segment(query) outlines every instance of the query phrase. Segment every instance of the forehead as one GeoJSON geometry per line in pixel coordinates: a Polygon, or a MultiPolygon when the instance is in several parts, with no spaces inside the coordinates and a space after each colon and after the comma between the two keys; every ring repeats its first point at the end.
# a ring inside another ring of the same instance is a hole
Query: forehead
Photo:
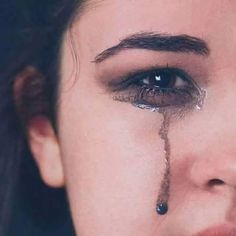
{"type": "Polygon", "coordinates": [[[142,27],[154,27],[154,26],[165,29],[168,31],[176,29],[175,31],[185,30],[190,28],[194,24],[200,24],[217,22],[222,20],[222,17],[231,16],[236,13],[236,2],[231,0],[205,0],[203,1],[195,0],[125,0],[92,0],[85,4],[85,8],[83,16],[80,20],[83,22],[90,23],[90,26],[94,25],[99,26],[108,27],[109,25],[113,27],[119,27],[119,31],[122,31],[122,27],[126,28],[127,31],[127,26],[134,27],[135,25],[138,29],[138,24],[142,27]]]}
{"type": "MultiPolygon", "coordinates": [[[[193,36],[202,38],[208,41],[215,39],[220,33],[222,42],[232,41],[232,37],[236,39],[236,1],[228,0],[206,0],[202,1],[196,0],[112,0],[93,0],[88,2],[81,17],[75,24],[75,32],[81,42],[85,42],[91,52],[95,54],[118,43],[122,39],[128,35],[145,31],[150,31],[160,33],[166,33],[175,35],[180,34],[187,34],[193,36]]],[[[221,43],[216,40],[214,43],[221,43]]]]}

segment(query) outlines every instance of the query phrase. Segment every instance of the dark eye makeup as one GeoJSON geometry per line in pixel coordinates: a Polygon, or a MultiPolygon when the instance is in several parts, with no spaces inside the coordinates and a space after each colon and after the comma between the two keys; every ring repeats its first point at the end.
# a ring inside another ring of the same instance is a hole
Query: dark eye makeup
{"type": "Polygon", "coordinates": [[[191,109],[200,106],[202,91],[197,84],[187,72],[179,68],[176,68],[167,66],[160,68],[153,68],[146,70],[142,71],[134,72],[123,77],[120,81],[113,84],[111,86],[114,93],[113,99],[117,101],[124,102],[128,102],[137,107],[147,109],[155,110],[176,108],[181,110],[184,109],[191,109]]]}

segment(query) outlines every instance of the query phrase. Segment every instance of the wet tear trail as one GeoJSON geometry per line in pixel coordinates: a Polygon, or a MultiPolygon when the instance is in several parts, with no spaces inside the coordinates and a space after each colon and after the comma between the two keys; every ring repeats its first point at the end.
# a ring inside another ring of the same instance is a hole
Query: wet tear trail
{"type": "MultiPolygon", "coordinates": [[[[170,163],[171,155],[171,148],[170,141],[168,136],[171,119],[174,114],[164,110],[154,110],[157,111],[163,115],[163,120],[161,126],[159,130],[159,135],[164,144],[164,151],[165,169],[161,183],[161,184],[156,204],[156,210],[157,214],[161,215],[165,215],[168,211],[168,204],[170,196],[171,174],[171,167],[170,163]]],[[[187,106],[186,106],[185,110],[192,110],[194,109],[199,111],[202,110],[204,101],[206,96],[206,91],[201,89],[199,89],[198,93],[193,102],[187,106]]],[[[181,117],[181,109],[178,113],[178,116],[181,117]]]]}
{"type": "MultiPolygon", "coordinates": [[[[164,152],[165,168],[161,182],[161,184],[156,203],[156,210],[157,214],[161,215],[165,215],[169,210],[168,204],[170,196],[171,174],[171,167],[170,163],[171,157],[171,146],[169,138],[169,133],[170,123],[176,118],[182,118],[187,112],[195,110],[202,110],[203,104],[206,97],[206,91],[202,89],[195,85],[197,87],[197,91],[191,96],[191,101],[186,104],[178,103],[176,107],[172,106],[173,109],[165,109],[165,106],[154,107],[151,105],[147,105],[145,101],[140,103],[139,99],[142,101],[144,96],[142,90],[140,97],[137,102],[132,101],[132,105],[141,109],[146,109],[152,112],[157,112],[163,116],[163,120],[160,127],[159,132],[159,136],[163,142],[164,148],[164,152]]],[[[123,98],[119,97],[115,97],[115,100],[128,102],[123,98]]],[[[159,99],[158,104],[162,105],[159,99]]],[[[128,100],[131,98],[128,96],[128,100]]],[[[148,89],[148,94],[150,91],[148,89]]]]}
{"type": "Polygon", "coordinates": [[[161,185],[156,205],[156,210],[159,215],[165,215],[168,211],[168,205],[170,190],[170,182],[171,170],[170,165],[171,149],[170,142],[168,137],[168,133],[170,124],[170,115],[166,112],[162,112],[163,117],[163,121],[159,131],[159,135],[162,140],[163,140],[164,144],[164,148],[165,166],[165,170],[161,184],[161,185]]]}

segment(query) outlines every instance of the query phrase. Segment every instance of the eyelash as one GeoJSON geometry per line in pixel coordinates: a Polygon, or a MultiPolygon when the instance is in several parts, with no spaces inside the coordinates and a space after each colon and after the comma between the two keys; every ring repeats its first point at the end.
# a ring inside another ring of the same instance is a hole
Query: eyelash
{"type": "Polygon", "coordinates": [[[132,73],[126,76],[118,83],[114,86],[114,90],[115,94],[113,97],[114,100],[122,102],[128,102],[137,107],[145,109],[150,109],[154,111],[162,109],[169,109],[174,108],[179,110],[188,109],[192,109],[195,107],[200,107],[202,102],[201,99],[202,90],[200,88],[187,72],[181,69],[177,68],[172,68],[167,66],[162,68],[153,68],[148,70],[132,73]],[[161,86],[157,86],[153,83],[151,84],[147,82],[154,78],[153,77],[154,75],[155,81],[164,84],[168,82],[168,75],[172,80],[174,77],[174,81],[169,81],[172,86],[177,80],[182,86],[175,87],[161,86]],[[161,78],[167,76],[163,82],[161,78]],[[146,84],[142,83],[146,80],[146,84]]]}

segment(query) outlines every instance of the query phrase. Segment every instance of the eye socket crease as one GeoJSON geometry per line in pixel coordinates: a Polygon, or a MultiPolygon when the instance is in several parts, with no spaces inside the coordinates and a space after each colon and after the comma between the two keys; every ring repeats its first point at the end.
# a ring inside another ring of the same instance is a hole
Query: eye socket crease
{"type": "Polygon", "coordinates": [[[129,49],[143,49],[155,51],[177,52],[178,53],[192,53],[203,56],[207,56],[210,54],[210,50],[206,42],[202,39],[184,34],[179,35],[161,34],[153,32],[143,32],[139,33],[133,34],[121,40],[120,43],[105,50],[98,54],[92,62],[97,64],[102,62],[111,57],[116,55],[122,51],[129,49]]]}

